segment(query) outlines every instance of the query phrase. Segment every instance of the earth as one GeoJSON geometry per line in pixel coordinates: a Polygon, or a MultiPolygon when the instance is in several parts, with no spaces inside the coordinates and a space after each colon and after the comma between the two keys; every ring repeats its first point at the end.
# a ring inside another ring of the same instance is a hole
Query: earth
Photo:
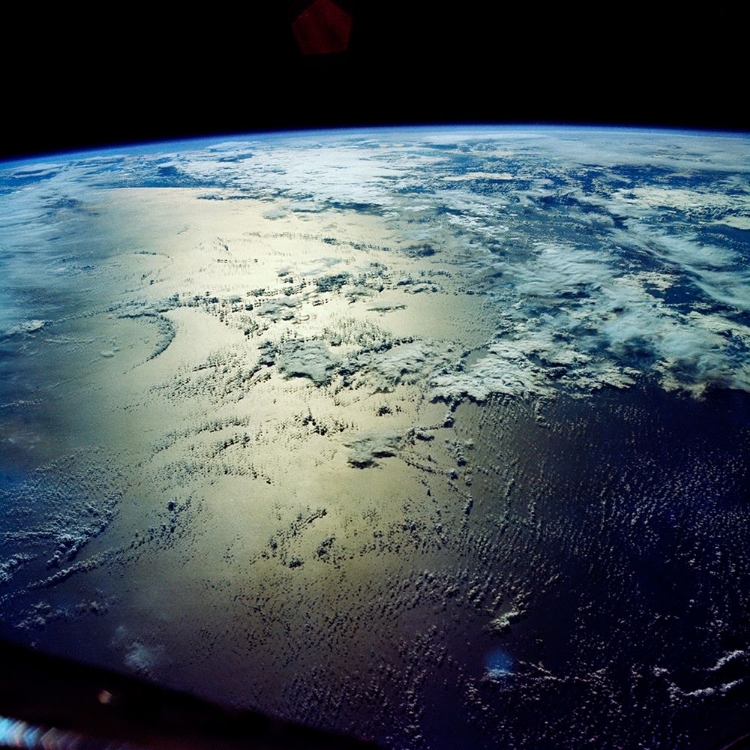
{"type": "Polygon", "coordinates": [[[285,133],[134,147],[0,163],[0,636],[138,676],[215,701],[377,741],[386,748],[722,747],[750,730],[750,139],[729,134],[606,129],[448,128],[285,133]]]}

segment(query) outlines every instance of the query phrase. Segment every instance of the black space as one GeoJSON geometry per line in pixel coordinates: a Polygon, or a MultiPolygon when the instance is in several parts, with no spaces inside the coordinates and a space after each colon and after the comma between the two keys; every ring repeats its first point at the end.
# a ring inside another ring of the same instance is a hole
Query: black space
{"type": "Polygon", "coordinates": [[[238,8],[204,5],[198,12],[185,5],[167,16],[122,5],[109,5],[94,16],[62,6],[43,14],[34,6],[6,32],[7,41],[1,53],[5,76],[1,157],[205,135],[219,135],[279,129],[445,123],[522,123],[630,125],[750,131],[745,104],[746,72],[744,23],[728,9],[704,8],[700,15],[681,5],[668,17],[658,17],[619,5],[600,5],[595,13],[561,3],[548,10],[539,4],[489,5],[472,0],[443,4],[421,0],[401,4],[393,0],[336,0],[349,8],[355,22],[349,52],[327,58],[305,58],[298,51],[290,28],[294,11],[311,0],[267,0],[238,8]]]}

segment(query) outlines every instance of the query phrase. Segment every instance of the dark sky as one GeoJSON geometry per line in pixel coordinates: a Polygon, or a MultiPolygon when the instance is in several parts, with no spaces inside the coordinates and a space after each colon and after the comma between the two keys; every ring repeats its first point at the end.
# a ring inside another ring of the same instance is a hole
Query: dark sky
{"type": "Polygon", "coordinates": [[[629,11],[627,5],[601,6],[595,15],[560,3],[551,11],[539,4],[493,5],[467,0],[450,5],[413,1],[336,0],[348,7],[355,22],[348,52],[318,59],[300,54],[290,28],[294,12],[310,0],[254,0],[242,12],[206,5],[199,14],[187,7],[165,20],[122,6],[93,20],[62,7],[39,19],[31,7],[1,54],[6,73],[2,156],[18,155],[193,136],[293,128],[431,123],[584,123],[748,130],[744,23],[729,12],[711,9],[699,17],[685,9],[667,18],[629,11]]]}

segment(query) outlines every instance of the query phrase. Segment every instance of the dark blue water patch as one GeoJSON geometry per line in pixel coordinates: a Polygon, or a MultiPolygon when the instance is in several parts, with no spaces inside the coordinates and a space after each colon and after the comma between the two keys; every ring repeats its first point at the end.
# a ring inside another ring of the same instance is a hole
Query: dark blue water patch
{"type": "Polygon", "coordinates": [[[323,203],[325,207],[341,211],[353,211],[359,213],[380,216],[384,214],[384,208],[381,204],[376,204],[360,202],[349,202],[333,200],[327,200],[323,203]]]}
{"type": "Polygon", "coordinates": [[[532,248],[541,243],[548,242],[603,251],[603,260],[609,261],[611,244],[608,227],[593,225],[587,220],[592,211],[580,209],[577,203],[570,206],[560,205],[553,202],[545,204],[535,201],[522,203],[519,196],[518,204],[514,206],[515,216],[508,222],[514,243],[523,243],[532,248]]]}
{"type": "MultiPolygon", "coordinates": [[[[15,404],[4,404],[0,411],[0,467],[4,473],[13,480],[25,472],[29,471],[48,461],[51,455],[55,454],[59,448],[59,442],[56,438],[53,421],[47,403],[41,399],[34,401],[20,401],[15,404]]],[[[0,397],[7,395],[7,389],[3,389],[0,397]]]]}
{"type": "Polygon", "coordinates": [[[584,194],[588,196],[602,194],[600,193],[609,194],[612,188],[620,183],[612,179],[612,175],[606,168],[600,167],[591,167],[586,168],[573,169],[567,172],[570,179],[584,194]]]}
{"type": "MultiPolygon", "coordinates": [[[[706,244],[723,246],[737,253],[746,261],[750,260],[750,229],[743,229],[722,223],[717,223],[706,225],[703,224],[697,227],[699,239],[706,244]]],[[[745,270],[739,268],[736,270],[745,270]]]]}
{"type": "Polygon", "coordinates": [[[310,195],[301,198],[302,203],[294,203],[290,208],[290,212],[297,214],[319,214],[324,212],[325,207],[314,202],[314,197],[310,195]]]}
{"type": "Polygon", "coordinates": [[[208,193],[196,196],[197,200],[224,201],[236,201],[251,200],[255,201],[262,200],[268,200],[268,194],[255,193],[246,191],[239,194],[237,193],[228,194],[212,193],[208,193]]]}
{"type": "Polygon", "coordinates": [[[198,179],[177,170],[166,169],[163,171],[159,168],[153,170],[143,170],[139,173],[131,173],[118,180],[118,186],[136,188],[226,188],[231,187],[231,180],[227,181],[216,179],[198,179]]]}
{"type": "MultiPolygon", "coordinates": [[[[0,286],[0,339],[9,338],[30,338],[47,332],[53,320],[59,319],[63,313],[67,294],[64,288],[65,280],[58,276],[54,283],[44,283],[44,279],[38,277],[33,287],[26,284],[21,280],[6,279],[6,287],[0,286]]],[[[13,352],[6,347],[0,351],[0,357],[14,357],[13,352]]],[[[4,266],[0,262],[0,269],[4,266]]]]}
{"type": "Polygon", "coordinates": [[[687,181],[686,177],[681,180],[672,167],[644,165],[635,166],[623,165],[615,165],[610,168],[610,173],[618,179],[619,186],[628,185],[633,188],[648,186],[669,184],[676,187],[682,182],[683,186],[687,181]]]}
{"type": "Polygon", "coordinates": [[[697,305],[707,302],[715,303],[699,285],[696,280],[692,279],[689,275],[683,273],[676,277],[676,281],[662,291],[654,290],[652,295],[662,299],[665,304],[676,309],[683,314],[687,314],[698,309],[697,305]]]}
{"type": "Polygon", "coordinates": [[[425,149],[427,149],[442,152],[450,152],[452,153],[460,151],[460,145],[456,143],[435,143],[430,142],[422,144],[425,149]]]}
{"type": "Polygon", "coordinates": [[[221,156],[216,160],[220,163],[234,163],[239,164],[244,162],[250,159],[254,158],[254,153],[249,151],[239,153],[221,156]]]}
{"type": "Polygon", "coordinates": [[[26,401],[34,396],[39,387],[39,383],[34,375],[39,364],[39,360],[29,355],[28,346],[29,335],[21,332],[17,333],[13,332],[0,337],[0,404],[5,412],[10,410],[13,404],[26,401]]]}
{"type": "MultiPolygon", "coordinates": [[[[713,434],[714,430],[719,436],[727,430],[731,433],[740,433],[744,430],[750,430],[750,394],[743,390],[723,388],[715,388],[708,391],[705,396],[705,404],[721,416],[721,424],[712,424],[713,430],[708,433],[713,434]]],[[[750,493],[748,497],[750,502],[750,493]]]]}
{"type": "Polygon", "coordinates": [[[85,170],[87,182],[95,186],[104,188],[119,187],[157,187],[222,188],[227,186],[223,180],[215,179],[200,179],[188,174],[170,157],[158,156],[158,151],[151,151],[147,147],[129,147],[125,155],[104,156],[87,159],[73,159],[69,162],[70,166],[85,170]]]}
{"type": "Polygon", "coordinates": [[[57,431],[59,397],[55,389],[61,378],[62,352],[55,338],[59,332],[58,321],[69,303],[77,304],[75,299],[70,299],[65,290],[52,287],[39,290],[0,290],[0,297],[12,301],[11,315],[5,315],[0,332],[0,450],[4,463],[23,468],[38,466],[57,452],[55,445],[64,443],[57,431]]]}
{"type": "Polygon", "coordinates": [[[180,171],[176,166],[172,165],[162,165],[157,168],[157,173],[160,178],[169,179],[179,178],[183,176],[180,171]]]}
{"type": "MultiPolygon", "coordinates": [[[[580,574],[573,574],[575,558],[565,560],[572,596],[598,603],[587,617],[587,632],[600,635],[610,621],[624,618],[630,624],[617,636],[635,658],[668,663],[675,679],[687,679],[697,665],[710,666],[720,655],[715,644],[704,643],[705,652],[694,651],[696,636],[712,621],[711,608],[720,607],[727,631],[743,630],[742,602],[748,583],[747,552],[750,534],[747,486],[750,469],[750,396],[739,392],[719,393],[706,402],[670,396],[650,388],[647,402],[623,397],[623,405],[629,401],[642,413],[637,421],[610,421],[605,432],[597,436],[597,447],[592,454],[589,441],[582,440],[580,454],[569,451],[555,461],[564,480],[536,511],[556,527],[570,526],[570,549],[579,548],[580,574]],[[608,475],[612,477],[607,525],[596,533],[598,483],[608,475]],[[623,429],[638,437],[636,443],[623,442],[623,429]],[[586,575],[585,566],[597,558],[599,565],[586,575]],[[728,572],[735,564],[742,572],[738,577],[728,572]],[[641,628],[649,628],[649,640],[643,641],[641,628]],[[723,555],[735,562],[721,562],[723,555]]],[[[583,421],[592,427],[598,422],[590,411],[583,421]]],[[[568,418],[578,419],[582,409],[576,405],[568,418]]]]}
{"type": "Polygon", "coordinates": [[[486,196],[505,195],[518,188],[518,183],[514,182],[512,187],[509,186],[508,180],[484,177],[480,179],[462,181],[453,186],[457,188],[460,186],[471,191],[473,194],[486,196]]]}
{"type": "MultiPolygon", "coordinates": [[[[510,498],[491,480],[477,474],[472,491],[475,500],[469,524],[486,535],[496,514],[506,514],[505,530],[488,548],[499,555],[494,575],[509,576],[508,561],[516,560],[512,590],[521,593],[523,614],[508,627],[495,631],[467,629],[456,638],[457,650],[468,640],[467,665],[473,675],[485,672],[478,688],[487,705],[485,740],[493,735],[501,745],[529,737],[529,746],[577,746],[576,737],[610,736],[613,746],[634,746],[649,733],[651,746],[670,745],[675,728],[691,741],[718,735],[726,719],[747,727],[742,693],[723,688],[747,669],[713,669],[729,652],[748,649],[750,629],[746,618],[750,573],[750,393],[717,389],[701,401],[646,386],[623,391],[605,390],[588,399],[559,399],[543,409],[544,425],[502,404],[471,408],[475,430],[469,432],[485,465],[506,462],[515,467],[510,498]],[[694,690],[714,691],[712,701],[680,698],[694,690]],[[541,704],[552,734],[535,722],[541,704]],[[576,714],[587,726],[575,729],[569,719],[576,714]]],[[[457,425],[465,418],[459,407],[457,425]]]]}
{"type": "Polygon", "coordinates": [[[29,185],[38,184],[56,177],[60,173],[56,170],[52,170],[40,167],[36,170],[10,171],[9,172],[0,168],[0,193],[5,194],[9,194],[29,185]]]}
{"type": "Polygon", "coordinates": [[[391,188],[391,191],[396,195],[433,195],[435,191],[435,185],[427,183],[415,184],[396,187],[391,188]]]}
{"type": "Polygon", "coordinates": [[[463,217],[466,212],[461,208],[455,208],[455,207],[443,204],[439,204],[434,208],[433,215],[436,216],[450,216],[463,217]]]}
{"type": "Polygon", "coordinates": [[[30,480],[30,472],[23,469],[16,464],[8,463],[3,460],[0,464],[0,496],[10,496],[19,487],[30,480]]]}

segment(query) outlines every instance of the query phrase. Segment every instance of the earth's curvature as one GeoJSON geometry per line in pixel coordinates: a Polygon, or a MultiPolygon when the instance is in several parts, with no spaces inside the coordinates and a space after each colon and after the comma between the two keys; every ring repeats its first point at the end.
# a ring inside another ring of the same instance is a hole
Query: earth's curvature
{"type": "Polygon", "coordinates": [[[521,128],[446,128],[297,133],[132,148],[0,164],[0,635],[139,675],[226,703],[373,739],[390,748],[511,747],[717,748],[750,730],[750,142],[745,136],[657,131],[521,128]]]}

